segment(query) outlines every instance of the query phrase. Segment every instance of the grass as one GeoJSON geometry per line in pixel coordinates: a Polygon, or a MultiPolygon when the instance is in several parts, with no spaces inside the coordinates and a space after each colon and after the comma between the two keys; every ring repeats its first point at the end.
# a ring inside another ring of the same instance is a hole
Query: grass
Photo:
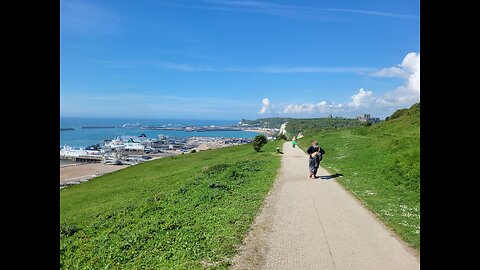
{"type": "Polygon", "coordinates": [[[288,134],[288,138],[291,138],[301,132],[305,134],[319,132],[317,131],[336,130],[346,128],[359,126],[363,126],[365,124],[355,119],[339,118],[322,118],[300,119],[290,119],[286,127],[286,130],[288,134]]]}
{"type": "Polygon", "coordinates": [[[225,269],[231,264],[231,260],[258,211],[277,174],[280,163],[280,155],[275,153],[277,146],[281,148],[283,141],[269,141],[259,153],[255,152],[251,144],[206,151],[151,161],[98,177],[82,184],[65,188],[60,191],[60,214],[61,218],[60,243],[61,269],[225,269]]]}
{"type": "Polygon", "coordinates": [[[419,250],[420,246],[420,120],[419,106],[416,104],[407,110],[403,110],[387,121],[367,127],[358,127],[333,131],[316,132],[308,134],[297,142],[304,151],[312,140],[318,140],[321,147],[325,149],[326,153],[321,164],[333,174],[343,174],[336,180],[357,197],[389,227],[393,230],[406,242],[413,247],[419,250]]]}

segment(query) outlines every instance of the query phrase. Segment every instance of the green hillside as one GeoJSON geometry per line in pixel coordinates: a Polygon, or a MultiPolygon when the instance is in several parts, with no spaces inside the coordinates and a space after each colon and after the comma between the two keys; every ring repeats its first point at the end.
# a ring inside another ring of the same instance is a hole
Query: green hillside
{"type": "Polygon", "coordinates": [[[326,167],[332,174],[343,174],[337,180],[357,197],[382,220],[408,243],[415,248],[420,248],[420,104],[418,103],[407,109],[403,109],[396,112],[385,121],[373,125],[333,131],[319,131],[311,133],[298,141],[301,148],[305,150],[310,144],[312,140],[318,140],[320,146],[327,151],[320,166],[326,167]]]}
{"type": "Polygon", "coordinates": [[[255,127],[268,128],[279,128],[282,124],[287,122],[293,118],[275,117],[271,117],[273,118],[261,118],[254,120],[249,120],[243,119],[240,121],[240,125],[247,125],[255,127]]]}
{"type": "Polygon", "coordinates": [[[322,118],[300,119],[290,119],[287,124],[286,129],[289,139],[301,132],[305,135],[306,134],[314,132],[330,130],[334,130],[351,127],[362,126],[366,124],[354,119],[335,117],[337,118],[322,118]]]}
{"type": "Polygon", "coordinates": [[[281,147],[282,141],[270,141],[263,147],[260,153],[255,152],[251,144],[206,151],[151,161],[93,179],[79,185],[68,187],[60,191],[60,212],[61,218],[60,247],[61,269],[226,269],[235,253],[236,246],[240,244],[276,177],[280,163],[280,155],[275,153],[277,147],[281,147]]]}

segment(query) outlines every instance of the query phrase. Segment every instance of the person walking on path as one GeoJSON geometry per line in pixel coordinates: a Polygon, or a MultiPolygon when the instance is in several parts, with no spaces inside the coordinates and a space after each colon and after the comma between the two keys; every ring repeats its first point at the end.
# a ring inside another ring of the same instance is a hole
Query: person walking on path
{"type": "MultiPolygon", "coordinates": [[[[308,155],[299,147],[295,148],[291,147],[291,141],[284,142],[282,160],[280,172],[262,207],[250,228],[247,236],[232,262],[232,270],[260,269],[265,270],[354,270],[420,270],[420,253],[415,249],[411,248],[399,237],[379,220],[375,214],[371,213],[355,195],[345,189],[334,177],[326,181],[314,181],[306,178],[305,166],[308,161],[308,155]]],[[[317,169],[320,176],[333,174],[321,166],[317,169]]]]}
{"type": "Polygon", "coordinates": [[[293,136],[292,143],[292,147],[295,148],[297,143],[296,140],[295,136],[294,138],[293,136]]]}
{"type": "Polygon", "coordinates": [[[312,178],[316,179],[318,177],[316,176],[319,166],[320,162],[322,159],[325,152],[324,149],[323,149],[319,146],[317,141],[312,141],[312,145],[307,149],[307,154],[309,154],[309,170],[310,174],[309,177],[312,178]]]}

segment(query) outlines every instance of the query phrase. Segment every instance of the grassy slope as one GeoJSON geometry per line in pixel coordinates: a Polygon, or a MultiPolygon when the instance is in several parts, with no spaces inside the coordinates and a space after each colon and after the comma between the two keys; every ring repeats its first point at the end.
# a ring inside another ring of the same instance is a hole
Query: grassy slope
{"type": "Polygon", "coordinates": [[[412,246],[419,249],[420,245],[419,231],[420,227],[420,120],[419,105],[414,105],[409,109],[393,115],[392,119],[367,127],[358,127],[344,130],[312,133],[299,140],[299,144],[302,149],[306,149],[315,138],[326,151],[322,164],[333,174],[339,173],[344,175],[337,180],[366,204],[368,208],[378,215],[381,220],[395,231],[401,237],[412,246]]]}
{"type": "Polygon", "coordinates": [[[282,141],[272,141],[263,147],[261,153],[255,153],[251,144],[201,152],[156,160],[130,167],[60,191],[61,207],[61,236],[60,247],[62,268],[75,269],[225,269],[255,216],[275,178],[280,164],[280,156],[274,153],[276,147],[281,147],[282,141]]]}
{"type": "Polygon", "coordinates": [[[290,119],[286,127],[286,130],[290,139],[294,136],[296,136],[299,132],[303,132],[305,134],[311,133],[317,131],[335,130],[343,128],[353,127],[358,126],[363,126],[364,124],[356,119],[338,118],[315,118],[311,119],[290,119]]]}
{"type": "Polygon", "coordinates": [[[257,125],[260,127],[267,128],[280,128],[281,125],[286,122],[292,119],[293,118],[273,117],[271,118],[259,118],[255,120],[250,120],[242,119],[241,122],[242,124],[257,125]]]}

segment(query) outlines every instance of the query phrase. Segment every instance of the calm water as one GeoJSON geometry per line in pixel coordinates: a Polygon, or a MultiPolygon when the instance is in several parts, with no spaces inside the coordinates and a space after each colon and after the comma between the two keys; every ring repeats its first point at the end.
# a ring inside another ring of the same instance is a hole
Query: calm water
{"type": "Polygon", "coordinates": [[[127,135],[137,136],[143,133],[151,138],[158,138],[158,135],[162,134],[166,136],[182,138],[193,137],[215,137],[238,138],[252,138],[261,133],[241,131],[223,131],[201,132],[188,132],[173,130],[145,130],[138,128],[122,128],[123,125],[127,123],[133,124],[137,123],[144,126],[159,126],[163,125],[182,126],[206,126],[210,125],[223,126],[235,125],[240,121],[234,120],[183,120],[161,119],[123,119],[101,118],[82,118],[60,117],[60,128],[75,128],[75,130],[66,130],[60,131],[60,146],[66,145],[78,147],[86,147],[97,144],[103,144],[104,139],[113,139],[118,136],[127,135]],[[116,128],[86,129],[82,129],[81,126],[113,126],[116,128]]]}

